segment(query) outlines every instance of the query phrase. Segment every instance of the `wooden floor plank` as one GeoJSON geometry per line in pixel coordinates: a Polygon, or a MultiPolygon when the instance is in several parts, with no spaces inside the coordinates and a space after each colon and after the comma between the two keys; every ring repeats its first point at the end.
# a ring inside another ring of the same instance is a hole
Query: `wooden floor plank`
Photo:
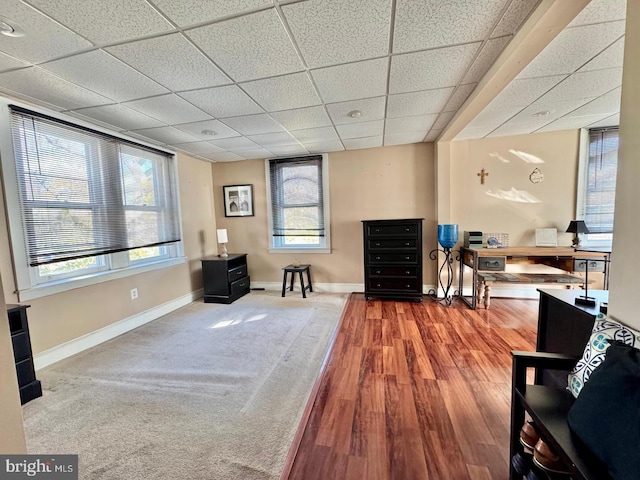
{"type": "Polygon", "coordinates": [[[332,348],[328,356],[308,419],[301,427],[300,438],[281,480],[388,480],[411,479],[452,480],[464,479],[503,480],[508,476],[508,450],[511,366],[510,350],[535,350],[538,301],[493,299],[491,310],[472,310],[456,302],[449,308],[425,298],[423,303],[365,300],[363,294],[352,294],[348,302],[332,348]]]}

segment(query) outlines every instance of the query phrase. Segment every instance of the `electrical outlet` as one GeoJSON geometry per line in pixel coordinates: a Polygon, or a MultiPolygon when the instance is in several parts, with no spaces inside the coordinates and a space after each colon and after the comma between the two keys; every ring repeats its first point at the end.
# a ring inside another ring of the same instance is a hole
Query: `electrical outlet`
{"type": "Polygon", "coordinates": [[[131,296],[131,299],[134,300],[138,298],[138,292],[137,288],[132,288],[130,292],[131,296]]]}

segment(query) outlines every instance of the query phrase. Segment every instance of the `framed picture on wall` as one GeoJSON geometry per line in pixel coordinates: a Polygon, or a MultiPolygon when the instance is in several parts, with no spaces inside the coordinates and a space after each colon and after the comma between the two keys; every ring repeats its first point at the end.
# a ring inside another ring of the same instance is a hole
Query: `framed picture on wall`
{"type": "Polygon", "coordinates": [[[233,217],[254,216],[253,189],[252,183],[247,185],[229,185],[223,186],[223,192],[225,213],[225,217],[233,217]]]}

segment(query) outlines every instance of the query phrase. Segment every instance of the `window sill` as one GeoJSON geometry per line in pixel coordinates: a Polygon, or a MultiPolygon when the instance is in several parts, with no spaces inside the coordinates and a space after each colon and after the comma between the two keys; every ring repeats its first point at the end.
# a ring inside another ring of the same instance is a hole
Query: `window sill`
{"type": "Polygon", "coordinates": [[[327,254],[331,253],[331,249],[323,247],[321,248],[301,248],[293,247],[289,248],[285,247],[278,248],[269,248],[269,253],[281,254],[296,253],[302,253],[323,254],[327,254]]]}
{"type": "Polygon", "coordinates": [[[35,286],[18,292],[19,301],[22,302],[60,293],[74,289],[80,288],[147,272],[175,266],[186,262],[186,257],[178,257],[169,259],[146,263],[117,270],[109,270],[79,277],[64,279],[35,286]]]}

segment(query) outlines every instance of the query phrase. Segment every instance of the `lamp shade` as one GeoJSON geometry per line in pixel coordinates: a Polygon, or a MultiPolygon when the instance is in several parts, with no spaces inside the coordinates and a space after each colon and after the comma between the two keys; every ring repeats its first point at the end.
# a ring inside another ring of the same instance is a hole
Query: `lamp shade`
{"type": "Polygon", "coordinates": [[[217,229],[217,237],[218,243],[224,244],[229,242],[228,241],[227,229],[217,229]]]}
{"type": "Polygon", "coordinates": [[[458,224],[443,224],[438,226],[438,240],[440,244],[443,248],[452,248],[456,245],[458,238],[458,224]]]}
{"type": "Polygon", "coordinates": [[[566,231],[567,233],[586,234],[590,233],[590,232],[586,225],[584,221],[580,220],[572,220],[574,221],[570,221],[570,223],[566,231]]]}

